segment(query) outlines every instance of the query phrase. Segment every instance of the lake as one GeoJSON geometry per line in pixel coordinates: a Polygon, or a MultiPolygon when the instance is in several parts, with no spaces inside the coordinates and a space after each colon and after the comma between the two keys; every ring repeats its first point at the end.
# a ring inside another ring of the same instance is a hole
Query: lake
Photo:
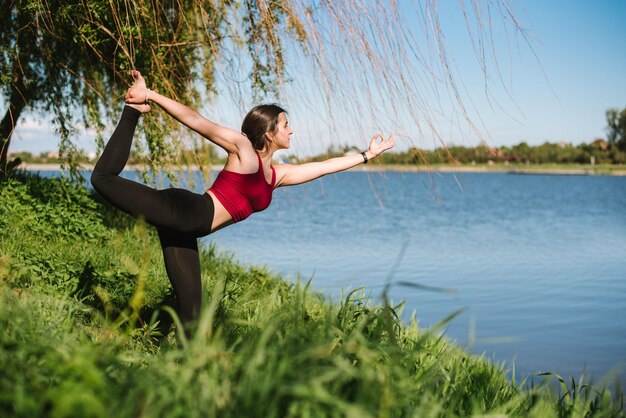
{"type": "Polygon", "coordinates": [[[312,280],[312,287],[338,300],[342,290],[364,287],[375,303],[379,302],[385,283],[402,281],[437,288],[453,289],[454,293],[424,290],[409,286],[393,285],[390,294],[394,301],[405,300],[405,318],[414,311],[421,325],[431,326],[458,309],[466,310],[446,327],[446,335],[474,351],[510,365],[514,362],[518,376],[540,371],[553,371],[565,376],[579,376],[583,369],[597,381],[611,371],[618,371],[624,382],[626,355],[626,177],[518,175],[486,173],[438,174],[395,172],[350,172],[333,175],[305,185],[277,190],[270,209],[203,239],[245,263],[265,265],[291,279],[312,280]]]}
{"type": "Polygon", "coordinates": [[[461,308],[463,312],[445,327],[445,335],[472,351],[515,367],[517,376],[528,376],[534,372],[553,371],[565,377],[585,373],[596,382],[617,375],[626,380],[626,177],[600,176],[516,175],[500,173],[433,173],[353,171],[332,175],[305,185],[276,190],[271,208],[202,239],[205,244],[213,243],[245,264],[263,265],[291,280],[311,281],[312,288],[338,301],[342,291],[361,288],[378,304],[386,284],[392,284],[390,294],[394,302],[405,301],[404,318],[415,314],[421,326],[431,326],[461,308]]]}

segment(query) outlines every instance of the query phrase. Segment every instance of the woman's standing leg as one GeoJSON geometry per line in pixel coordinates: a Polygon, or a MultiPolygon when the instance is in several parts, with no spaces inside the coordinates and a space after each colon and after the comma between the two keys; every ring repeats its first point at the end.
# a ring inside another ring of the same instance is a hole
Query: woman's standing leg
{"type": "Polygon", "coordinates": [[[192,235],[169,230],[165,228],[158,229],[166,270],[179,304],[178,313],[182,323],[188,326],[193,324],[198,318],[200,313],[202,298],[201,273],[197,242],[197,238],[192,235]]]}

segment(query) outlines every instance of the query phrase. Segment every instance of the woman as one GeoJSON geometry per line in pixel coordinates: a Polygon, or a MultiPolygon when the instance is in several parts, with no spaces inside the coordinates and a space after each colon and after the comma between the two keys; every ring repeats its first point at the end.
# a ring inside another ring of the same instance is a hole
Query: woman
{"type": "Polygon", "coordinates": [[[292,132],[285,111],[276,105],[263,105],[255,107],[246,115],[240,132],[219,125],[208,120],[192,109],[146,88],[145,80],[138,71],[132,71],[134,81],[126,96],[126,105],[119,122],[94,169],[91,180],[95,189],[118,208],[132,215],[140,217],[157,228],[163,252],[166,270],[178,300],[180,320],[187,325],[199,317],[201,302],[201,278],[197,239],[229,224],[243,220],[255,212],[263,210],[270,204],[273,188],[304,183],[328,174],[346,170],[371,159],[395,145],[393,136],[387,139],[378,134],[374,136],[367,151],[362,153],[302,165],[280,164],[275,166],[271,164],[274,152],[289,148],[292,132]],[[140,115],[150,111],[150,102],[156,104],[177,120],[226,151],[228,155],[224,169],[219,174],[211,188],[201,195],[182,189],[157,190],[118,176],[128,160],[135,127],[140,115]]]}

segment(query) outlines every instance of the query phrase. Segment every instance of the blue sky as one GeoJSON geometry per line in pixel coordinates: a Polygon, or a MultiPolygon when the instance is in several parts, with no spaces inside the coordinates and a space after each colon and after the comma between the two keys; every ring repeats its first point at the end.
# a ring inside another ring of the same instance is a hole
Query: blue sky
{"type": "MultiPolygon", "coordinates": [[[[440,14],[449,50],[471,109],[470,114],[481,132],[492,146],[511,145],[524,141],[534,145],[546,142],[566,141],[576,144],[606,136],[604,111],[610,107],[626,107],[626,0],[585,1],[581,0],[532,0],[522,1],[510,0],[511,5],[517,18],[521,21],[535,54],[535,58],[521,36],[513,34],[506,40],[496,29],[496,51],[502,81],[501,85],[497,73],[491,73],[488,83],[493,92],[492,101],[485,100],[483,73],[477,69],[475,54],[468,46],[467,33],[458,3],[453,1],[439,2],[440,14]]],[[[58,141],[47,123],[27,115],[16,130],[11,149],[38,152],[57,148],[58,141]]],[[[440,129],[446,143],[473,146],[479,141],[476,136],[458,132],[447,132],[445,126],[440,129]]],[[[88,150],[96,149],[88,132],[79,135],[79,147],[88,150]]],[[[216,120],[230,126],[239,124],[236,117],[221,114],[216,120]]],[[[295,150],[300,153],[320,152],[320,147],[309,144],[295,150]]],[[[294,112],[296,131],[309,123],[294,112]]],[[[316,135],[302,134],[302,142],[306,142],[316,135]]]]}
{"type": "Polygon", "coordinates": [[[522,113],[519,124],[512,123],[504,117],[497,116],[492,118],[491,135],[496,143],[505,144],[525,139],[530,143],[540,143],[544,141],[566,140],[575,143],[586,142],[605,135],[605,110],[610,107],[626,107],[626,0],[586,1],[582,0],[558,1],[529,0],[517,3],[521,21],[526,22],[534,49],[547,79],[530,61],[526,69],[522,66],[515,72],[513,96],[522,113]]]}

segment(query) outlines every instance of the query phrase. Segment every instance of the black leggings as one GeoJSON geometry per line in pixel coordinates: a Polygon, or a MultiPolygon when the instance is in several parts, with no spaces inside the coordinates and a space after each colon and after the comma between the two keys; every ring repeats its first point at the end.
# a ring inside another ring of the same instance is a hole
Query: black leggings
{"type": "Polygon", "coordinates": [[[91,181],[94,188],[115,206],[125,212],[143,219],[157,228],[162,248],[166,270],[178,300],[178,311],[181,321],[186,324],[198,318],[202,300],[200,262],[198,253],[197,238],[210,234],[214,213],[214,206],[211,197],[206,193],[202,195],[185,190],[172,188],[163,190],[156,190],[144,185],[119,176],[129,157],[134,131],[141,113],[134,108],[125,107],[120,120],[93,171],[91,181]]]}

